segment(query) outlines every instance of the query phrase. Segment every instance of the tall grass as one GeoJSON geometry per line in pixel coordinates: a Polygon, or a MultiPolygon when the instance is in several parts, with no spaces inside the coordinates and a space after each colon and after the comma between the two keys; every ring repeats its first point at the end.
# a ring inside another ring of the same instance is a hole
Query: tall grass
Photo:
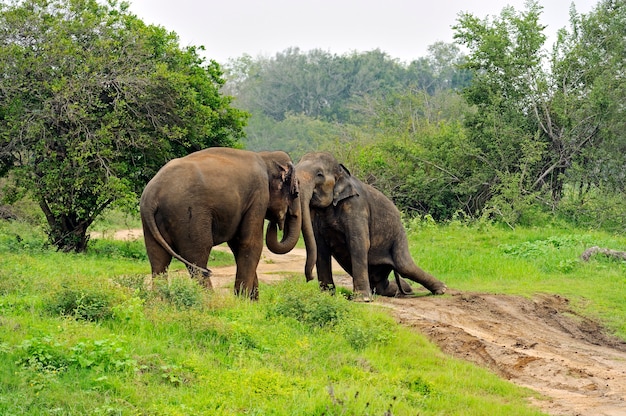
{"type": "MultiPolygon", "coordinates": [[[[208,293],[183,273],[172,273],[168,279],[159,280],[152,291],[145,291],[142,282],[149,269],[148,261],[124,242],[99,242],[100,248],[85,255],[58,253],[46,248],[42,237],[0,222],[0,414],[59,415],[377,415],[390,414],[539,415],[525,400],[534,393],[502,380],[487,371],[444,355],[421,335],[399,325],[374,304],[358,304],[320,291],[315,283],[306,284],[302,276],[293,276],[278,284],[262,286],[258,303],[236,298],[229,292],[208,293]],[[16,235],[33,243],[19,247],[12,245],[16,235]]],[[[431,263],[425,265],[441,274],[453,288],[464,285],[463,273],[455,274],[436,256],[431,263]]],[[[441,227],[439,233],[429,232],[428,239],[447,234],[450,241],[457,234],[452,228],[441,227]]],[[[442,244],[452,250],[452,242],[442,244]]]]}

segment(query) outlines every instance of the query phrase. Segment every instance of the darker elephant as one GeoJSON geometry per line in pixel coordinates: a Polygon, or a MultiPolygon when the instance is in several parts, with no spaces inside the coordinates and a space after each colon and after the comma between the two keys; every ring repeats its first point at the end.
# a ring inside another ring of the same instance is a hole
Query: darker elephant
{"type": "Polygon", "coordinates": [[[307,252],[305,271],[306,279],[311,281],[313,265],[317,268],[318,279],[322,288],[334,288],[331,267],[331,255],[352,276],[355,292],[365,300],[369,300],[372,292],[386,296],[394,296],[411,292],[411,287],[396,274],[421,284],[434,294],[443,294],[447,289],[445,284],[418,267],[410,256],[407,237],[401,221],[400,213],[393,203],[379,191],[357,179],[329,153],[310,153],[303,156],[295,168],[300,187],[300,201],[302,205],[302,229],[307,252]],[[390,281],[388,277],[392,270],[396,276],[395,281],[390,281]]]}
{"type": "Polygon", "coordinates": [[[169,162],[155,175],[145,188],[141,197],[140,210],[144,233],[144,238],[153,276],[165,272],[173,257],[186,264],[192,276],[202,276],[204,285],[211,288],[207,263],[213,246],[227,242],[234,255],[236,263],[235,293],[248,295],[255,300],[258,296],[258,280],[256,272],[263,246],[263,232],[264,218],[270,222],[266,236],[267,247],[273,252],[283,254],[293,249],[299,238],[301,223],[301,209],[298,196],[298,187],[293,164],[285,152],[256,152],[226,148],[209,148],[169,162]],[[278,242],[277,227],[284,228],[283,239],[278,242]]]}

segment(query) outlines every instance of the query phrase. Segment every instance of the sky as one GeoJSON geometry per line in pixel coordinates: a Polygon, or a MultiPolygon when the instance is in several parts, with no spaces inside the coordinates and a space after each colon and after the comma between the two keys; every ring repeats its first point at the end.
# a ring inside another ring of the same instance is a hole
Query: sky
{"type": "MultiPolygon", "coordinates": [[[[428,47],[438,41],[453,43],[453,28],[461,12],[468,12],[481,19],[500,15],[503,8],[509,4],[519,11],[524,11],[525,0],[497,1],[493,0],[239,0],[130,0],[130,10],[146,23],[159,25],[178,34],[181,46],[202,45],[206,48],[205,57],[223,64],[246,53],[254,58],[261,56],[270,57],[291,47],[297,47],[304,52],[317,49],[340,55],[353,52],[363,52],[379,49],[393,58],[406,63],[428,55],[428,47]]],[[[578,13],[589,13],[600,0],[540,0],[543,10],[541,22],[546,25],[547,45],[554,43],[557,30],[568,25],[570,5],[574,3],[578,13]]]]}

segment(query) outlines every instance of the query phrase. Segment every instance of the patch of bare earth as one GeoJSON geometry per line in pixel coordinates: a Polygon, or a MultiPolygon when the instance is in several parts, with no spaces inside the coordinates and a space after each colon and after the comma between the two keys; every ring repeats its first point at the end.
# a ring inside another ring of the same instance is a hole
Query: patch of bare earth
{"type": "MultiPolygon", "coordinates": [[[[534,405],[550,415],[587,416],[611,416],[626,415],[626,343],[609,335],[599,324],[572,311],[566,298],[554,295],[542,295],[531,299],[515,296],[451,291],[445,296],[419,296],[411,298],[377,298],[376,303],[386,306],[400,323],[420,331],[439,346],[446,354],[475,363],[516,384],[535,390],[546,398],[541,400],[530,399],[534,405]]],[[[303,273],[305,254],[304,249],[296,249],[285,255],[276,255],[264,250],[258,269],[259,280],[268,283],[282,279],[286,273],[303,273]]],[[[212,268],[211,280],[216,289],[234,284],[235,267],[212,268]]],[[[336,283],[351,288],[351,279],[334,263],[336,283]]],[[[138,237],[136,230],[131,230],[133,239],[138,237]]]]}

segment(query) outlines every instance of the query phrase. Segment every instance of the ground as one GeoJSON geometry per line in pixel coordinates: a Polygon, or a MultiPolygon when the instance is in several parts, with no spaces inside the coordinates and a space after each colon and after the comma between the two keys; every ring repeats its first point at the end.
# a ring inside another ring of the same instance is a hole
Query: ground
{"type": "MultiPolygon", "coordinates": [[[[388,308],[400,323],[423,333],[446,353],[484,367],[512,382],[539,392],[545,399],[532,401],[543,411],[552,415],[609,416],[626,415],[626,342],[612,337],[597,323],[572,311],[566,298],[555,295],[543,295],[530,299],[516,296],[456,291],[452,289],[444,296],[429,296],[426,290],[411,298],[376,298],[375,302],[388,308]]],[[[259,280],[268,283],[282,279],[285,273],[303,273],[305,254],[304,249],[295,249],[287,254],[279,256],[264,250],[258,269],[259,280]]],[[[217,268],[210,267],[213,273],[211,279],[215,288],[233,287],[235,266],[217,268]]],[[[351,278],[334,263],[335,283],[351,288],[351,278]]],[[[116,238],[136,238],[141,235],[141,230],[117,233],[116,238]]]]}

